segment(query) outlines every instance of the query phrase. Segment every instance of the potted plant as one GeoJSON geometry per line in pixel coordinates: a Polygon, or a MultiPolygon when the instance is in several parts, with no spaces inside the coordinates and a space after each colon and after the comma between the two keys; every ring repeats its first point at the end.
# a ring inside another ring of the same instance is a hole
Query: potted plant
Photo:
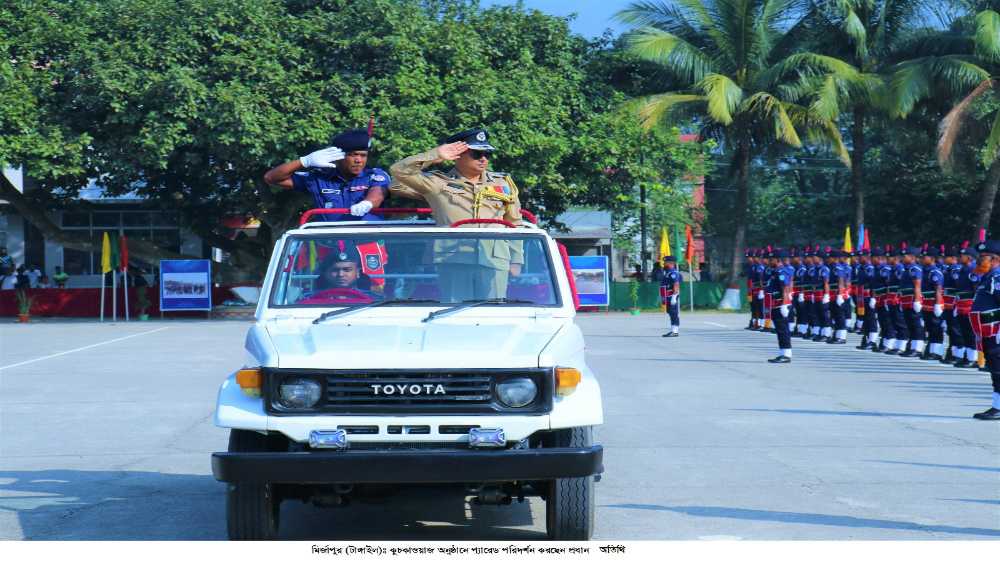
{"type": "Polygon", "coordinates": [[[18,322],[25,323],[29,322],[32,305],[34,301],[34,297],[28,295],[27,290],[21,289],[16,292],[16,297],[18,312],[18,322]]]}
{"type": "Polygon", "coordinates": [[[632,307],[630,310],[630,315],[637,315],[640,313],[639,302],[639,295],[640,283],[636,278],[630,281],[629,289],[629,293],[632,303],[632,307]]]}
{"type": "Polygon", "coordinates": [[[151,304],[148,295],[146,287],[138,287],[136,294],[136,303],[139,313],[139,320],[146,321],[149,317],[147,312],[151,304]]]}

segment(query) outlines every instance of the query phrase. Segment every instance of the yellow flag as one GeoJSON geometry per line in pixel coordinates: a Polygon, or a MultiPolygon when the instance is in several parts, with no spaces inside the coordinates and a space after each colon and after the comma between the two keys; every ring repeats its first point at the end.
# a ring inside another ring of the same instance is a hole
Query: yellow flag
{"type": "Polygon", "coordinates": [[[658,252],[658,261],[662,262],[662,257],[671,255],[671,248],[669,239],[668,232],[665,226],[661,228],[661,234],[658,252]]]}
{"type": "Polygon", "coordinates": [[[850,225],[845,228],[845,235],[844,244],[842,249],[846,252],[852,252],[853,250],[850,229],[850,225]]]}
{"type": "Polygon", "coordinates": [[[102,244],[101,267],[102,274],[108,273],[112,270],[110,240],[107,232],[104,232],[102,244]]]}

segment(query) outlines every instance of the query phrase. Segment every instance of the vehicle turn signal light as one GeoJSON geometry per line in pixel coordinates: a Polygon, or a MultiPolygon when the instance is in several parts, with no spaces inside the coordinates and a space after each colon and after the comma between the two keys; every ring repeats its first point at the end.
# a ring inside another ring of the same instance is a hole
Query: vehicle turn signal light
{"type": "Polygon", "coordinates": [[[581,380],[581,373],[577,368],[560,367],[555,369],[556,389],[557,396],[567,396],[574,392],[581,380]]]}
{"type": "Polygon", "coordinates": [[[262,380],[260,368],[244,368],[237,371],[236,376],[236,380],[244,393],[249,396],[254,397],[260,397],[262,380]]]}

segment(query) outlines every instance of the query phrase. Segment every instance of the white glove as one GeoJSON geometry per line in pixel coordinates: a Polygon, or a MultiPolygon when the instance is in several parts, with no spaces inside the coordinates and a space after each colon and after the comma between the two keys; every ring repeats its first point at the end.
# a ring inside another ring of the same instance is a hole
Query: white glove
{"type": "Polygon", "coordinates": [[[670,305],[672,306],[677,304],[678,300],[678,295],[672,295],[670,298],[670,305]]]}
{"type": "Polygon", "coordinates": [[[805,302],[805,298],[804,293],[799,293],[798,296],[798,301],[801,303],[805,302]]]}
{"type": "Polygon", "coordinates": [[[822,304],[828,304],[830,301],[830,297],[828,293],[824,293],[822,297],[822,304]]]}
{"type": "Polygon", "coordinates": [[[762,300],[765,298],[765,294],[762,290],[758,292],[757,297],[758,299],[762,300]]]}
{"type": "Polygon", "coordinates": [[[789,309],[790,305],[784,304],[779,307],[779,309],[782,316],[782,317],[787,318],[789,315],[789,309]]]}
{"type": "Polygon", "coordinates": [[[933,307],[933,313],[935,317],[941,317],[943,314],[943,305],[939,304],[935,304],[933,307]]]}
{"type": "Polygon", "coordinates": [[[352,215],[360,217],[365,215],[373,208],[373,204],[370,201],[364,200],[360,202],[351,206],[350,211],[352,215]]]}
{"type": "Polygon", "coordinates": [[[335,168],[335,162],[341,160],[345,157],[345,153],[338,147],[333,146],[318,150],[300,158],[300,162],[304,168],[335,168]]]}
{"type": "Polygon", "coordinates": [[[842,295],[838,294],[836,298],[836,303],[838,306],[842,306],[844,303],[844,299],[842,295]]]}
{"type": "Polygon", "coordinates": [[[920,313],[922,309],[922,302],[918,300],[915,300],[913,304],[912,310],[917,313],[920,313]]]}
{"type": "Polygon", "coordinates": [[[874,298],[870,298],[868,302],[868,304],[869,308],[873,309],[875,308],[877,304],[877,300],[874,298]]]}

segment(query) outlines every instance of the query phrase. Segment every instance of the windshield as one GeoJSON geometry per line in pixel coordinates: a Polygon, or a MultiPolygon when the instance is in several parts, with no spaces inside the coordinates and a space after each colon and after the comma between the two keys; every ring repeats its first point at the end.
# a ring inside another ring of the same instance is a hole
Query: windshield
{"type": "Polygon", "coordinates": [[[270,297],[271,307],[312,307],[323,308],[383,303],[390,306],[421,305],[452,305],[477,301],[489,301],[488,306],[560,306],[560,300],[552,269],[552,258],[543,237],[522,235],[476,234],[457,230],[445,233],[380,233],[376,238],[369,234],[320,234],[291,237],[285,246],[270,297]]]}

